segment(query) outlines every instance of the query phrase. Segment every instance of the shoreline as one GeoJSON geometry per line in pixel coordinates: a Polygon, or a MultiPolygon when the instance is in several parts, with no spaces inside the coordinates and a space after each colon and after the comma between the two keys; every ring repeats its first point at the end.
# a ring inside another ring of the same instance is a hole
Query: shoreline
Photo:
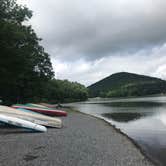
{"type": "Polygon", "coordinates": [[[112,126],[108,123],[98,118],[88,115],[81,113],[77,110],[72,111],[70,110],[67,117],[62,118],[65,126],[61,129],[48,128],[48,132],[44,133],[38,133],[26,132],[17,128],[12,129],[10,128],[1,128],[0,137],[0,144],[1,148],[0,161],[3,166],[24,166],[28,165],[43,166],[50,165],[71,166],[75,165],[84,166],[84,165],[91,166],[91,165],[98,166],[110,166],[108,165],[117,166],[154,166],[154,164],[142,154],[138,148],[124,135],[119,132],[112,126]]]}
{"type": "Polygon", "coordinates": [[[72,112],[74,111],[75,112],[86,115],[87,116],[89,116],[97,119],[98,120],[104,121],[103,122],[108,124],[111,127],[117,132],[126,137],[137,149],[138,150],[139,150],[141,154],[147,158],[150,162],[156,166],[160,166],[161,164],[159,161],[155,160],[152,156],[148,155],[145,151],[135,140],[130,137],[119,128],[118,128],[114,125],[104,119],[105,118],[95,116],[87,113],[83,112],[80,111],[75,109],[74,107],[70,106],[66,108],[72,112]]]}
{"type": "Polygon", "coordinates": [[[73,110],[75,111],[82,114],[95,118],[104,122],[105,123],[106,123],[111,126],[114,130],[124,136],[138,149],[142,155],[143,155],[151,162],[156,166],[158,166],[162,165],[159,161],[155,160],[152,156],[148,155],[144,149],[133,139],[127,135],[127,134],[120,130],[122,129],[118,128],[114,125],[104,119],[105,118],[95,116],[87,113],[85,113],[75,109],[74,107],[69,107],[73,112],[73,110]]]}

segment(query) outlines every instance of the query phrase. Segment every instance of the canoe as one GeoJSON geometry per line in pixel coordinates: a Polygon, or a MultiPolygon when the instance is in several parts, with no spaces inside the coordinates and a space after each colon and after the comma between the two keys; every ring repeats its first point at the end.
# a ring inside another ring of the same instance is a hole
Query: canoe
{"type": "Polygon", "coordinates": [[[62,127],[62,123],[61,119],[53,117],[51,117],[37,113],[33,112],[27,112],[20,110],[19,110],[5,106],[0,105],[0,113],[2,113],[6,115],[11,115],[15,117],[21,118],[22,119],[31,121],[31,122],[46,126],[58,128],[61,128],[62,127]]]}
{"type": "Polygon", "coordinates": [[[46,127],[33,123],[29,121],[14,117],[10,116],[7,116],[3,114],[0,114],[0,122],[1,122],[11,125],[19,127],[28,129],[41,132],[45,132],[47,131],[46,127]]]}
{"type": "Polygon", "coordinates": [[[51,116],[67,116],[67,112],[60,110],[55,110],[43,108],[36,107],[32,107],[24,105],[12,105],[12,108],[22,108],[26,109],[40,113],[51,116]]]}

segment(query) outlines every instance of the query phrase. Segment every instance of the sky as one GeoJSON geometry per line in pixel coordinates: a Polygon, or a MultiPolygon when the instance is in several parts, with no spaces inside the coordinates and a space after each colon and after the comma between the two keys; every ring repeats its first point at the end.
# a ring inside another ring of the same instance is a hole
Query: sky
{"type": "Polygon", "coordinates": [[[152,76],[166,79],[166,1],[164,0],[112,0],[42,0],[18,0],[18,2],[26,6],[33,11],[33,17],[29,22],[35,30],[39,37],[43,39],[41,43],[44,47],[46,52],[50,54],[56,78],[59,79],[66,79],[79,82],[87,86],[105,77],[117,72],[130,72],[152,76]]]}

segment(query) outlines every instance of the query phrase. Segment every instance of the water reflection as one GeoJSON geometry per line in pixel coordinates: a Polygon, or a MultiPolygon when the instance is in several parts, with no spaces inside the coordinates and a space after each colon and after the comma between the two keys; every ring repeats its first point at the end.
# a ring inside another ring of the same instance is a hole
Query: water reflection
{"type": "Polygon", "coordinates": [[[107,106],[111,107],[109,106],[114,107],[138,107],[136,108],[141,107],[160,107],[165,105],[165,103],[153,102],[148,102],[150,101],[144,102],[140,101],[142,102],[136,101],[138,102],[133,102],[129,101],[131,102],[116,102],[104,103],[103,105],[107,106]]]}
{"type": "Polygon", "coordinates": [[[118,122],[126,122],[133,121],[137,119],[139,119],[143,116],[145,116],[145,113],[144,115],[140,113],[106,113],[101,115],[107,118],[111,119],[118,122]]]}
{"type": "Polygon", "coordinates": [[[90,114],[101,118],[121,129],[121,130],[133,139],[151,156],[156,160],[160,162],[163,166],[166,165],[166,156],[165,158],[166,149],[166,96],[160,97],[149,97],[122,99],[103,99],[91,100],[87,102],[70,104],[75,107],[82,112],[90,114]]]}
{"type": "Polygon", "coordinates": [[[162,123],[166,126],[166,114],[160,114],[158,117],[158,119],[160,119],[162,123]]]}

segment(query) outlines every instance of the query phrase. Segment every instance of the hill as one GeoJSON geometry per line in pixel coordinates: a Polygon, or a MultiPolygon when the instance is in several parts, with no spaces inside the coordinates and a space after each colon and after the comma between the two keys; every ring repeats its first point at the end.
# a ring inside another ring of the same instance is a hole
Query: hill
{"type": "Polygon", "coordinates": [[[146,95],[161,94],[166,93],[166,81],[158,78],[141,75],[137,74],[124,72],[119,72],[121,73],[116,73],[109,76],[93,84],[88,87],[90,97],[98,97],[96,96],[105,97],[116,97],[135,96],[141,96],[146,95]]]}

